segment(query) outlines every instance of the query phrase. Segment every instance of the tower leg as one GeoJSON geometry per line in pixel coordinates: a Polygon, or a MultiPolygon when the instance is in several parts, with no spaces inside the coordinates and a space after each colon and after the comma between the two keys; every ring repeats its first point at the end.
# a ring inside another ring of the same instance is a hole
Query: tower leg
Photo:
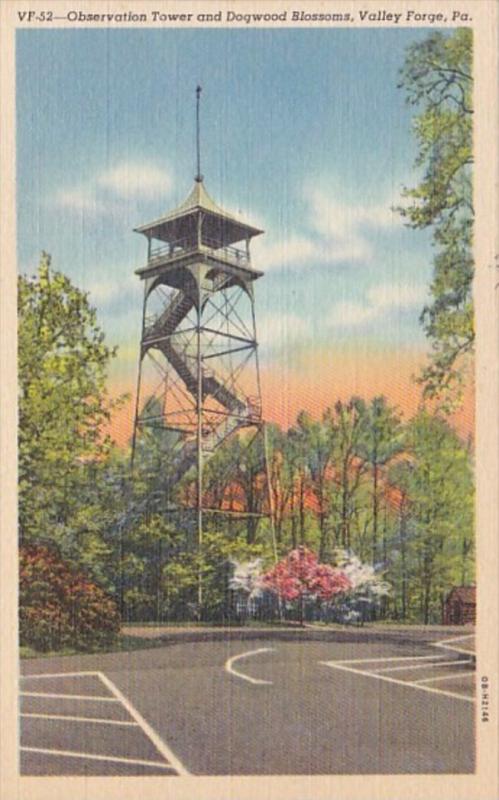
{"type": "MultiPolygon", "coordinates": [[[[135,408],[131,455],[131,471],[133,474],[134,466],[137,438],[137,433],[139,416],[142,370],[143,355],[142,350],[142,343],[139,357],[139,361],[137,379],[135,408]]],[[[144,336],[147,297],[147,284],[144,287],[144,294],[142,314],[142,322],[141,343],[144,336]]]]}
{"type": "MultiPolygon", "coordinates": [[[[274,496],[272,492],[271,481],[271,476],[268,447],[268,440],[266,423],[262,422],[262,427],[263,447],[265,467],[267,493],[269,509],[269,519],[271,531],[273,555],[275,564],[278,560],[275,522],[274,496]]],[[[262,402],[262,396],[258,345],[255,346],[255,354],[256,372],[259,401],[262,402]]],[[[256,318],[254,304],[254,298],[252,293],[251,298],[251,310],[254,341],[257,342],[256,318]]]]}
{"type": "MultiPolygon", "coordinates": [[[[201,317],[202,313],[201,300],[201,292],[199,288],[198,294],[197,315],[197,352],[196,356],[197,366],[197,400],[196,404],[197,422],[197,539],[198,555],[201,556],[203,540],[203,461],[202,438],[203,404],[203,382],[202,363],[201,340],[201,317]]],[[[202,567],[200,562],[198,576],[198,615],[201,619],[203,596],[202,571],[202,567]]]]}

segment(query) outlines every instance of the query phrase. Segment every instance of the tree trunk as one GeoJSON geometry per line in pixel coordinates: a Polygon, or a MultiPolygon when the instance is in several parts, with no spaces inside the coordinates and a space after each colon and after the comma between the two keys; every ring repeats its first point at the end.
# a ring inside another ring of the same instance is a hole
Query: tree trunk
{"type": "Polygon", "coordinates": [[[305,518],[304,495],[304,483],[302,478],[300,482],[300,495],[299,499],[300,501],[299,505],[300,527],[300,542],[302,545],[305,544],[305,518]]]}
{"type": "Polygon", "coordinates": [[[296,549],[298,545],[297,540],[297,531],[296,529],[297,525],[295,505],[295,492],[293,487],[293,491],[291,497],[291,529],[292,549],[296,549]]]}
{"type": "Polygon", "coordinates": [[[372,509],[373,513],[373,522],[372,545],[372,560],[373,566],[376,561],[376,557],[378,533],[378,464],[374,462],[373,467],[373,505],[372,509]]]}

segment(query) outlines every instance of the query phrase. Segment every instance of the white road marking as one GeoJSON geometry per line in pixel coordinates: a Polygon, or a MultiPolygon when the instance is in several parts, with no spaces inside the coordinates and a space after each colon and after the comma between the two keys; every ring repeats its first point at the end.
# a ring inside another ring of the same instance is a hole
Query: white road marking
{"type": "Polygon", "coordinates": [[[418,684],[429,682],[446,680],[450,680],[464,676],[474,678],[475,672],[470,670],[456,673],[449,675],[437,676],[429,678],[420,679],[413,682],[418,684]]]}
{"type": "Polygon", "coordinates": [[[272,685],[273,682],[268,680],[253,678],[233,668],[233,664],[237,661],[260,653],[274,651],[276,648],[259,648],[254,650],[248,651],[230,658],[225,662],[224,669],[229,673],[250,683],[257,685],[272,685]]]}
{"type": "Polygon", "coordinates": [[[475,653],[471,650],[460,647],[456,647],[453,643],[456,642],[474,638],[475,634],[471,634],[463,635],[443,640],[432,644],[432,646],[444,649],[449,650],[462,654],[470,655],[475,658],[475,653]]]}
{"type": "Polygon", "coordinates": [[[434,662],[423,664],[418,664],[414,665],[408,664],[401,666],[383,668],[374,670],[375,674],[405,670],[406,671],[410,670],[423,669],[437,668],[452,665],[471,663],[471,660],[464,660],[454,659],[451,661],[446,661],[434,662]]]}
{"type": "Polygon", "coordinates": [[[78,758],[109,762],[123,763],[146,766],[157,767],[164,769],[172,769],[171,765],[164,762],[113,756],[106,756],[95,754],[76,752],[78,751],[71,751],[52,749],[22,746],[21,751],[37,753],[49,755],[78,758]]]}
{"type": "Polygon", "coordinates": [[[120,702],[114,697],[103,696],[97,695],[84,695],[66,694],[42,692],[21,691],[21,696],[41,697],[65,699],[97,701],[100,702],[114,702],[112,703],[120,702]]]}
{"type": "Polygon", "coordinates": [[[447,691],[428,686],[406,681],[380,674],[357,669],[335,661],[321,661],[320,663],[330,667],[367,677],[399,685],[446,696],[472,703],[474,702],[474,698],[457,693],[447,691]]]}
{"type": "Polygon", "coordinates": [[[476,634],[471,634],[461,635],[459,636],[450,638],[442,640],[439,642],[434,644],[434,646],[439,646],[457,641],[461,641],[465,639],[474,638],[476,634]]]}
{"type": "Polygon", "coordinates": [[[186,776],[190,774],[180,761],[156,732],[126,697],[104,673],[99,672],[99,677],[106,687],[114,694],[117,701],[121,702],[130,715],[138,724],[146,735],[165,759],[179,775],[186,776]]]}
{"type": "MultiPolygon", "coordinates": [[[[364,663],[404,661],[429,660],[438,661],[446,656],[428,655],[427,656],[383,657],[378,658],[356,659],[339,660],[334,662],[336,664],[346,664],[355,663],[359,664],[364,663]]],[[[321,662],[325,664],[329,662],[321,662]]]]}
{"type": "Polygon", "coordinates": [[[98,718],[67,715],[51,714],[24,712],[19,715],[25,717],[45,719],[56,720],[63,720],[113,725],[128,726],[134,726],[139,727],[137,722],[126,721],[98,718]]]}
{"type": "Polygon", "coordinates": [[[98,671],[81,671],[79,672],[73,672],[51,673],[28,674],[20,675],[21,679],[30,679],[70,677],[91,676],[98,677],[98,671]]]}

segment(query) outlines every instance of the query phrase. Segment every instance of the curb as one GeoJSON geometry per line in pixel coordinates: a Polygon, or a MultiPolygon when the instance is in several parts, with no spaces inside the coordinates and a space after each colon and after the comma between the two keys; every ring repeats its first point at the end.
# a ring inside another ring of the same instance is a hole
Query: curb
{"type": "MultiPolygon", "coordinates": [[[[388,630],[356,628],[321,630],[297,627],[282,629],[243,629],[171,631],[148,637],[144,636],[144,646],[148,641],[153,646],[159,642],[166,645],[172,645],[177,643],[229,641],[244,641],[267,640],[294,641],[298,640],[313,641],[331,641],[346,642],[350,641],[381,642],[391,641],[406,644],[427,639],[430,643],[442,635],[442,631],[400,630],[388,630]]],[[[139,636],[135,633],[129,633],[130,636],[139,636]]],[[[122,635],[128,632],[124,629],[122,635]]]]}

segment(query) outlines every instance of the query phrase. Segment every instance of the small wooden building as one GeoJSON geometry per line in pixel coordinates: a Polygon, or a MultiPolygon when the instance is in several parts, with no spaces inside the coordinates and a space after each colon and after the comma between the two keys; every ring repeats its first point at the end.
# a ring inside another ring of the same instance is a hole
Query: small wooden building
{"type": "Polygon", "coordinates": [[[444,603],[443,624],[452,625],[458,625],[475,624],[476,616],[476,586],[461,586],[452,588],[444,603]]]}

